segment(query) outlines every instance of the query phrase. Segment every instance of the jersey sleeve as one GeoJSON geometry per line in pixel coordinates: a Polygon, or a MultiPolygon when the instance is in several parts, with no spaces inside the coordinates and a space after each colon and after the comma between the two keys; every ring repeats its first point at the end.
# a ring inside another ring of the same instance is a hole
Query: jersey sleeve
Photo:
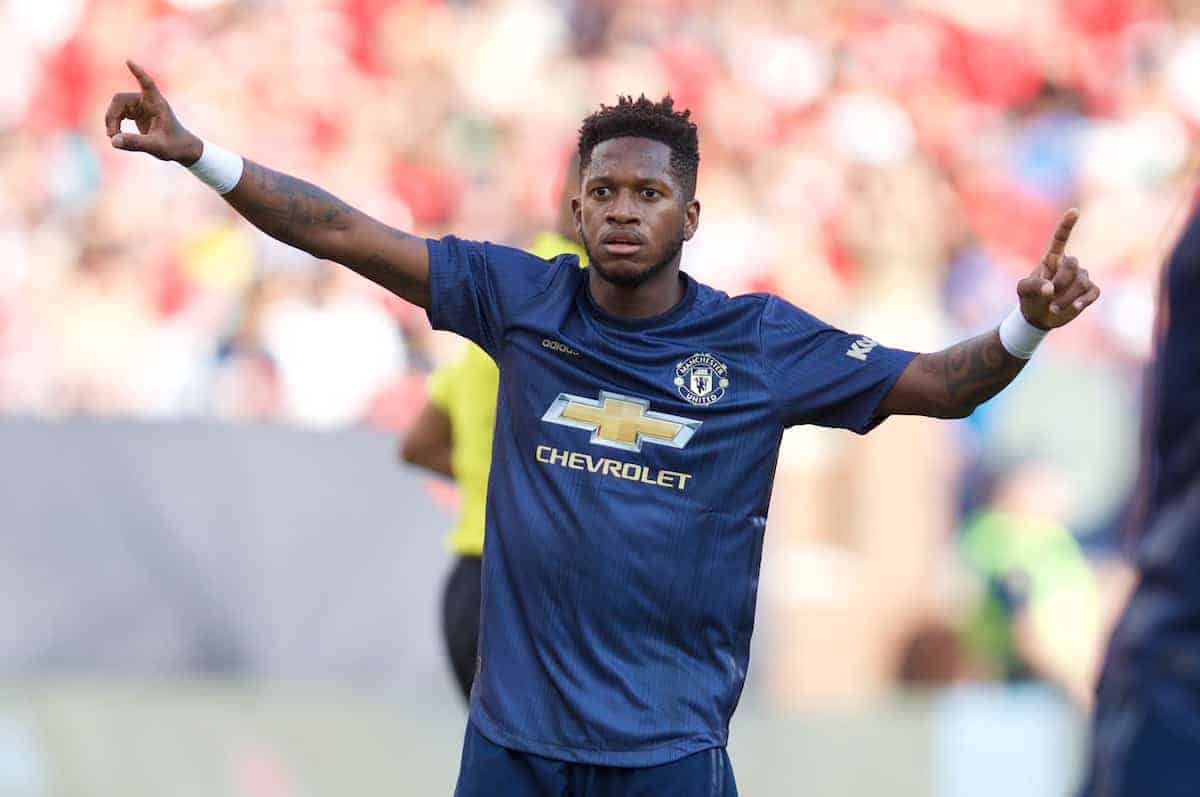
{"type": "Polygon", "coordinates": [[[434,329],[453,331],[474,342],[495,358],[503,341],[504,333],[517,310],[546,290],[566,258],[547,261],[520,250],[494,244],[469,241],[448,236],[438,240],[428,240],[431,298],[427,314],[434,329]]]}
{"type": "Polygon", "coordinates": [[[883,346],[866,336],[848,333],[828,325],[778,297],[770,296],[766,300],[760,325],[763,362],[778,417],[784,426],[807,424],[848,429],[860,434],[868,432],[885,418],[875,416],[877,407],[917,353],[883,346]]]}

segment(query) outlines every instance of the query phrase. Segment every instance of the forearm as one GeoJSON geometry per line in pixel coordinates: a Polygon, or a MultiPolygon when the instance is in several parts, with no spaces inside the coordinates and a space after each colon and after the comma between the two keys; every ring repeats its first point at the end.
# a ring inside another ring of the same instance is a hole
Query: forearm
{"type": "Polygon", "coordinates": [[[941,412],[937,418],[966,418],[980,405],[1008,386],[1028,361],[1009,354],[996,331],[992,330],[935,353],[917,355],[917,366],[929,376],[930,382],[936,388],[929,393],[941,412]]]}
{"type": "Polygon", "coordinates": [[[105,115],[106,132],[114,148],[147,153],[161,160],[179,162],[217,191],[246,219],[268,235],[320,258],[338,262],[420,307],[430,306],[428,253],[425,240],[392,228],[355,209],[329,193],[305,181],[269,169],[200,139],[181,125],[151,77],[133,62],[126,62],[142,90],[114,94],[105,115]],[[121,131],[123,119],[135,120],[139,133],[121,131]]]}
{"type": "Polygon", "coordinates": [[[918,370],[924,389],[920,391],[927,405],[914,412],[899,408],[898,413],[919,414],[943,418],[964,418],[976,408],[996,395],[1013,381],[1028,361],[1013,356],[1004,348],[998,332],[994,330],[962,342],[942,351],[917,355],[910,369],[918,370]]]}
{"type": "Polygon", "coordinates": [[[452,452],[449,447],[431,448],[421,448],[410,446],[407,441],[401,447],[400,455],[402,460],[407,463],[427,470],[439,475],[452,479],[455,477],[452,467],[452,452]]]}
{"type": "Polygon", "coordinates": [[[403,461],[450,478],[454,478],[452,463],[453,451],[453,433],[450,417],[446,412],[432,402],[427,402],[418,415],[400,448],[400,456],[403,461]]]}
{"type": "Polygon", "coordinates": [[[245,158],[242,176],[234,188],[222,196],[247,220],[268,235],[320,258],[340,263],[407,300],[423,307],[429,305],[428,262],[423,239],[389,227],[356,209],[330,193],[304,180],[275,171],[245,158]]]}
{"type": "Polygon", "coordinates": [[[242,176],[234,188],[223,196],[235,210],[253,225],[272,237],[310,253],[319,258],[343,262],[352,254],[344,239],[363,214],[324,190],[303,180],[275,171],[245,158],[242,176]]]}

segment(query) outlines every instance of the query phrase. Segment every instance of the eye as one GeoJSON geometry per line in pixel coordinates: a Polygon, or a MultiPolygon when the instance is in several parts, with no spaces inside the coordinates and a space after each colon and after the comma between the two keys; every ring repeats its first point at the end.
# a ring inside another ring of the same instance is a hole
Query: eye
{"type": "Polygon", "coordinates": [[[660,195],[656,189],[647,187],[641,190],[641,194],[643,198],[648,200],[652,200],[656,198],[660,195]]]}
{"type": "Polygon", "coordinates": [[[593,189],[591,193],[597,199],[604,199],[608,197],[610,193],[610,189],[604,186],[600,186],[593,189]]]}

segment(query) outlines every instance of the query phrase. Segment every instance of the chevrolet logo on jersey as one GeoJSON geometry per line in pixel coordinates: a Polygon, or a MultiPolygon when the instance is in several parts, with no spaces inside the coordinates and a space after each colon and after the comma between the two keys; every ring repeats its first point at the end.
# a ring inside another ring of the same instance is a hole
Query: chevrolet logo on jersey
{"type": "Polygon", "coordinates": [[[541,419],[546,422],[592,431],[590,443],[631,451],[641,451],[643,442],[683,449],[701,425],[701,421],[649,410],[649,401],[601,391],[599,401],[561,392],[541,419]]]}

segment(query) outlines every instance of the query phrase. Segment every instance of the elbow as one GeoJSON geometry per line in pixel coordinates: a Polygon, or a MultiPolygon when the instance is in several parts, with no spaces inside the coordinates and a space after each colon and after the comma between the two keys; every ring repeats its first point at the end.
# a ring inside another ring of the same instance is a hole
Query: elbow
{"type": "Polygon", "coordinates": [[[977,408],[980,404],[972,402],[966,402],[950,408],[948,413],[945,417],[948,419],[964,419],[970,416],[977,408]]]}
{"type": "Polygon", "coordinates": [[[963,419],[969,417],[979,405],[974,403],[940,403],[935,407],[931,408],[926,414],[931,417],[950,420],[953,419],[963,419]]]}

